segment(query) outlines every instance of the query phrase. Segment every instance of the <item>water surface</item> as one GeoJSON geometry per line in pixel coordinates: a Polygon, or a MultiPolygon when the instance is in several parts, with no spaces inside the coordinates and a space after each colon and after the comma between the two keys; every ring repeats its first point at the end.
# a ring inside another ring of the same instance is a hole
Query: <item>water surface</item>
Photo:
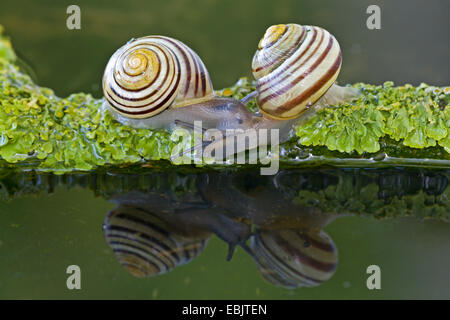
{"type": "Polygon", "coordinates": [[[450,231],[448,227],[450,190],[448,171],[429,171],[409,169],[310,169],[281,171],[275,176],[260,176],[257,170],[192,173],[148,170],[137,173],[108,172],[65,176],[5,173],[1,185],[3,201],[0,206],[1,246],[3,265],[1,270],[0,295],[5,298],[212,298],[449,298],[448,280],[450,231]],[[82,272],[82,291],[66,290],[66,267],[72,264],[80,265],[82,272]],[[369,291],[366,286],[366,268],[374,263],[382,269],[382,291],[369,291]],[[232,247],[236,247],[230,261],[225,261],[232,247]]]}

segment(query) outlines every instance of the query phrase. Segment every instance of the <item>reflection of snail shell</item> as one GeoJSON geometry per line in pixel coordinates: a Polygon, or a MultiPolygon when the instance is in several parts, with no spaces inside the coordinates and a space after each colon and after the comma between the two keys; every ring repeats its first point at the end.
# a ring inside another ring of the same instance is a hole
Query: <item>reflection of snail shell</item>
{"type": "Polygon", "coordinates": [[[257,80],[258,103],[262,111],[270,117],[278,119],[288,119],[295,118],[318,100],[330,87],[335,81],[338,75],[342,60],[342,54],[337,40],[327,30],[313,26],[303,26],[295,24],[282,24],[269,27],[260,42],[252,63],[252,69],[254,76],[257,80]]]}
{"type": "Polygon", "coordinates": [[[209,238],[209,233],[203,233],[195,235],[183,235],[179,232],[173,231],[169,224],[156,215],[143,209],[130,206],[121,205],[107,215],[103,228],[106,241],[113,250],[118,261],[133,275],[137,277],[144,277],[153,276],[166,273],[176,267],[188,263],[198,255],[205,247],[209,238]]]}
{"type": "Polygon", "coordinates": [[[105,70],[103,78],[103,90],[105,98],[113,109],[128,118],[146,118],[157,114],[169,107],[178,107],[203,101],[214,96],[211,80],[205,66],[196,53],[182,42],[168,37],[158,36],[147,36],[129,42],[117,50],[110,59],[105,70]]]}
{"type": "Polygon", "coordinates": [[[303,233],[297,230],[286,229],[284,230],[258,230],[251,242],[251,249],[256,263],[263,277],[272,284],[288,288],[296,288],[300,286],[316,286],[327,280],[334,274],[337,264],[337,250],[332,240],[326,233],[322,231],[315,233],[303,233]]]}

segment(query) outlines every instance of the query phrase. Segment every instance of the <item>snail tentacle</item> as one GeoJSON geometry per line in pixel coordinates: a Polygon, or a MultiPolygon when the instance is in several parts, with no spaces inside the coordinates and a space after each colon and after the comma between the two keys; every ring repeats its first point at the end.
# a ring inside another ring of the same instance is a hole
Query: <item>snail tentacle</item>
{"type": "Polygon", "coordinates": [[[255,89],[255,91],[253,91],[240,100],[242,104],[247,105],[250,100],[254,98],[258,95],[258,93],[255,89]]]}

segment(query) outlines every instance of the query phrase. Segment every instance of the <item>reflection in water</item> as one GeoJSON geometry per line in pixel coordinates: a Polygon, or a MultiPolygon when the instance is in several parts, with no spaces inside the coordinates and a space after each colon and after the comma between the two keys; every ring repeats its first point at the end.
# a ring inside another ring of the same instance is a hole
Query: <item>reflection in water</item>
{"type": "Polygon", "coordinates": [[[334,273],[336,269],[338,260],[337,250],[331,238],[323,231],[310,231],[306,232],[293,228],[288,229],[274,230],[258,229],[251,241],[251,248],[259,271],[266,280],[275,285],[290,288],[296,288],[300,286],[316,286],[329,279],[334,273]]]}
{"type": "MultiPolygon", "coordinates": [[[[151,276],[164,273],[178,266],[189,262],[203,250],[211,234],[215,234],[229,245],[228,260],[232,257],[234,248],[239,245],[252,257],[259,272],[271,284],[287,288],[296,288],[300,286],[316,286],[331,278],[336,270],[338,259],[337,249],[332,239],[322,229],[337,217],[352,214],[352,210],[386,216],[390,216],[395,209],[397,216],[415,215],[421,217],[429,215],[447,220],[450,213],[447,205],[449,192],[447,173],[403,171],[360,172],[312,171],[284,171],[275,176],[261,176],[256,172],[226,173],[206,173],[194,176],[180,176],[182,182],[189,185],[190,178],[192,188],[168,189],[166,184],[147,192],[131,191],[114,195],[110,198],[119,205],[107,215],[104,226],[105,236],[120,263],[133,274],[139,276],[151,276]]],[[[172,179],[171,174],[163,175],[156,180],[172,179]]]]}
{"type": "Polygon", "coordinates": [[[195,259],[205,248],[210,237],[214,234],[229,245],[228,259],[232,258],[235,247],[239,246],[254,259],[256,268],[267,281],[274,285],[289,288],[319,285],[332,277],[338,265],[338,253],[332,238],[322,230],[336,218],[348,215],[359,215],[387,218],[411,216],[418,218],[433,218],[448,222],[450,217],[450,172],[413,169],[311,169],[280,171],[276,176],[260,176],[258,171],[250,170],[192,173],[169,171],[128,173],[113,172],[63,176],[7,173],[0,178],[0,195],[8,199],[29,193],[50,192],[57,186],[80,186],[91,189],[97,194],[116,203],[116,207],[106,215],[103,229],[105,238],[118,260],[128,272],[137,277],[149,277],[164,274],[195,259]]]}
{"type": "Polygon", "coordinates": [[[135,206],[120,205],[108,214],[105,221],[104,232],[106,240],[120,262],[132,275],[139,277],[147,277],[165,273],[180,265],[188,263],[204,249],[211,233],[200,230],[184,230],[183,225],[178,225],[163,217],[135,206]]]}
{"type": "MultiPolygon", "coordinates": [[[[239,221],[226,216],[227,212],[213,206],[208,206],[204,203],[198,203],[197,206],[178,211],[168,207],[172,201],[164,197],[156,198],[154,194],[145,199],[145,195],[138,195],[131,193],[120,197],[118,206],[107,214],[103,228],[106,240],[114,252],[118,261],[132,274],[139,277],[152,276],[165,273],[180,265],[186,264],[196,257],[204,248],[212,232],[213,232],[229,244],[230,248],[228,259],[230,259],[236,245],[242,246],[247,253],[251,255],[263,277],[273,284],[289,288],[295,288],[299,286],[313,286],[329,279],[333,274],[337,265],[337,250],[331,238],[316,225],[307,222],[315,219],[303,219],[301,211],[291,217],[285,216],[282,223],[272,222],[259,226],[254,226],[254,233],[250,232],[250,221],[239,221]],[[250,238],[250,247],[246,243],[250,238]],[[129,203],[138,200],[134,204],[129,203]]],[[[273,211],[265,212],[273,218],[273,211]]],[[[178,207],[180,202],[176,201],[173,207],[178,207]]],[[[275,215],[278,219],[283,217],[275,215]]]]}

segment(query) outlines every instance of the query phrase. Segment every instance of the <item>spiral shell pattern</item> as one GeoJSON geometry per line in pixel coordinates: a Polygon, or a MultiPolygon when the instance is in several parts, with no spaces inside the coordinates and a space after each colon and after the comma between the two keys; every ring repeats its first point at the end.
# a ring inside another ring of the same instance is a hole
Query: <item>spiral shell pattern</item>
{"type": "Polygon", "coordinates": [[[262,112],[273,118],[280,119],[289,119],[297,117],[324,94],[335,81],[339,73],[342,61],[342,54],[337,40],[327,30],[313,26],[303,26],[294,24],[270,26],[260,41],[252,62],[252,72],[257,81],[258,103],[262,112]]]}
{"type": "Polygon", "coordinates": [[[103,89],[104,97],[112,108],[124,116],[131,118],[147,118],[155,115],[170,107],[179,107],[205,100],[214,95],[212,84],[207,70],[203,63],[196,53],[185,44],[175,39],[161,36],[149,36],[130,41],[116,51],[110,59],[106,67],[103,78],[103,89]]]}
{"type": "Polygon", "coordinates": [[[288,288],[307,287],[317,286],[330,278],[335,272],[337,265],[337,250],[331,238],[323,231],[311,233],[304,233],[300,231],[291,229],[285,230],[258,230],[252,240],[251,245],[253,252],[255,261],[263,277],[272,284],[288,288]]]}
{"type": "Polygon", "coordinates": [[[114,252],[117,259],[128,272],[137,277],[149,277],[166,273],[178,266],[188,263],[202,252],[208,242],[209,234],[204,233],[194,236],[190,236],[182,235],[172,230],[169,224],[153,213],[137,207],[125,205],[121,205],[109,213],[105,220],[103,228],[105,239],[114,252]]]}

